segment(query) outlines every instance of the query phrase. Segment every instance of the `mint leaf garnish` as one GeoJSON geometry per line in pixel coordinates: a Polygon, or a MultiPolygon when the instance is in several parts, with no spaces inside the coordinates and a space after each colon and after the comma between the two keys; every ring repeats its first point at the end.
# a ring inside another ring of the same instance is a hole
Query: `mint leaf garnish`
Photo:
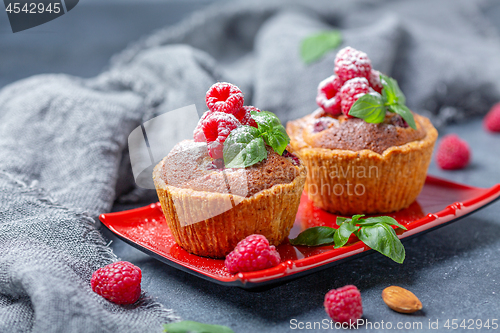
{"type": "Polygon", "coordinates": [[[362,227],[356,234],[361,241],[371,248],[385,255],[398,263],[403,263],[405,256],[405,250],[401,242],[392,227],[385,223],[376,223],[378,224],[362,227]]]}
{"type": "Polygon", "coordinates": [[[380,74],[380,80],[383,86],[382,93],[386,100],[387,105],[400,104],[404,105],[406,103],[406,99],[404,95],[400,89],[398,84],[396,80],[387,76],[380,74]]]}
{"type": "Polygon", "coordinates": [[[302,232],[294,239],[289,239],[290,244],[295,245],[300,245],[313,246],[324,245],[329,244],[334,242],[334,234],[336,230],[334,228],[319,226],[321,227],[313,227],[309,228],[302,232]]]}
{"type": "Polygon", "coordinates": [[[325,31],[311,35],[302,40],[300,47],[300,54],[303,61],[308,64],[320,59],[324,54],[333,49],[339,46],[342,41],[342,37],[340,31],[336,30],[330,31],[325,31]]]}
{"type": "Polygon", "coordinates": [[[386,112],[386,108],[384,104],[384,101],[381,95],[376,95],[366,94],[362,96],[354,103],[349,112],[349,115],[359,118],[363,119],[369,123],[380,123],[384,121],[386,112]]]}
{"type": "Polygon", "coordinates": [[[257,111],[251,111],[251,115],[258,125],[258,129],[267,144],[272,147],[274,151],[281,155],[282,155],[287,146],[290,141],[290,139],[286,132],[285,128],[281,123],[278,117],[271,112],[267,111],[255,112],[257,111]]]}
{"type": "Polygon", "coordinates": [[[291,245],[300,245],[313,246],[324,245],[334,243],[336,249],[344,246],[348,241],[350,236],[354,234],[364,243],[371,248],[387,256],[398,263],[403,263],[405,256],[405,250],[401,242],[397,236],[392,226],[407,230],[404,226],[399,223],[393,218],[388,216],[384,216],[364,218],[364,215],[355,215],[351,218],[337,217],[337,221],[338,229],[327,227],[314,227],[307,229],[301,233],[294,239],[289,240],[291,245]]]}
{"type": "Polygon", "coordinates": [[[413,114],[405,104],[406,103],[406,99],[396,80],[380,73],[380,80],[383,86],[382,95],[376,94],[366,94],[360,97],[352,106],[349,115],[363,119],[368,123],[381,123],[385,120],[386,110],[400,115],[412,129],[417,129],[413,114]]]}
{"type": "Polygon", "coordinates": [[[182,321],[163,325],[165,333],[234,333],[233,330],[226,326],[205,324],[193,321],[182,321]]]}
{"type": "Polygon", "coordinates": [[[394,112],[400,115],[407,123],[411,128],[416,130],[417,129],[413,114],[412,113],[409,108],[402,104],[397,104],[393,105],[388,105],[389,111],[394,112]]]}
{"type": "Polygon", "coordinates": [[[252,118],[256,121],[258,128],[246,125],[240,126],[232,131],[226,139],[224,143],[223,152],[224,163],[227,168],[244,168],[257,163],[267,158],[266,142],[274,151],[282,155],[290,141],[285,129],[278,118],[272,112],[264,111],[259,112],[251,111],[252,118]]]}
{"type": "Polygon", "coordinates": [[[244,125],[234,129],[226,139],[224,143],[223,154],[225,166],[228,168],[244,168],[252,165],[264,160],[267,156],[267,152],[264,141],[259,130],[251,126],[244,125]]]}

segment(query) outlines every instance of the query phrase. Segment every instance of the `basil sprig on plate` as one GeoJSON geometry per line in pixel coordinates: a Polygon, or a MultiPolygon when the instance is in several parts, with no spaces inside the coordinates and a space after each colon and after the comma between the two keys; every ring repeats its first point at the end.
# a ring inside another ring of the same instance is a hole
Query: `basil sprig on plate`
{"type": "Polygon", "coordinates": [[[176,322],[168,324],[163,325],[165,333],[234,333],[234,331],[226,326],[205,324],[193,321],[179,321],[181,322],[176,322]]]}
{"type": "Polygon", "coordinates": [[[386,112],[386,110],[399,114],[407,123],[411,128],[416,129],[416,124],[413,115],[409,109],[405,104],[406,100],[404,95],[400,89],[396,80],[380,73],[380,80],[383,86],[382,95],[378,94],[366,94],[360,97],[352,106],[349,115],[363,119],[369,123],[380,123],[384,121],[386,112]]]}
{"type": "Polygon", "coordinates": [[[309,228],[302,232],[294,239],[290,239],[290,244],[295,245],[315,246],[331,244],[333,243],[335,248],[339,248],[345,245],[352,234],[356,235],[361,241],[371,248],[399,263],[403,263],[405,256],[405,250],[401,242],[397,236],[392,226],[406,230],[404,226],[398,223],[394,218],[387,216],[371,217],[363,219],[363,215],[355,215],[351,218],[337,217],[337,221],[338,229],[324,226],[309,228]]]}
{"type": "Polygon", "coordinates": [[[224,143],[223,152],[224,163],[227,168],[244,168],[257,163],[267,158],[267,152],[265,144],[271,146],[275,152],[282,155],[290,140],[285,130],[278,117],[271,112],[265,111],[258,112],[251,111],[252,118],[256,121],[258,128],[246,125],[240,126],[232,131],[226,139],[224,143]]]}

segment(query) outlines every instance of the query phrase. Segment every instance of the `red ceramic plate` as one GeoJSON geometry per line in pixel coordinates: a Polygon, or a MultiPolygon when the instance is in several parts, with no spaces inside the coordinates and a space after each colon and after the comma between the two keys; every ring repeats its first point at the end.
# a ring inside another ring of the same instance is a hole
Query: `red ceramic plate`
{"type": "MultiPolygon", "coordinates": [[[[197,256],[187,252],[176,244],[166,223],[159,202],[148,206],[132,210],[100,215],[101,222],[120,238],[142,251],[165,263],[210,281],[224,285],[254,288],[276,284],[324,269],[345,261],[353,259],[372,250],[359,241],[355,241],[335,250],[332,245],[317,247],[291,246],[287,241],[277,247],[283,262],[276,267],[255,272],[241,273],[234,275],[227,272],[224,268],[224,261],[197,256]]],[[[416,202],[406,209],[389,215],[407,227],[407,231],[398,230],[399,239],[405,239],[444,226],[478,210],[500,198],[500,183],[488,189],[471,187],[428,176],[424,187],[416,202]]],[[[336,216],[314,207],[305,194],[303,194],[294,226],[289,237],[293,238],[306,228],[313,226],[335,226],[336,216]]]]}

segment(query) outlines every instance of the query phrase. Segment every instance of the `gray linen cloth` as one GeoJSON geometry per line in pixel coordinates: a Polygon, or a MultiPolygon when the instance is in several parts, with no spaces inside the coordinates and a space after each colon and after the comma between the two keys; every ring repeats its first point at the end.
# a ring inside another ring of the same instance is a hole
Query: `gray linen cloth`
{"type": "Polygon", "coordinates": [[[345,0],[341,1],[260,1],[217,4],[174,27],[161,30],[136,43],[112,59],[110,68],[96,78],[84,79],[63,75],[40,75],[11,84],[0,91],[0,332],[161,332],[161,324],[176,319],[172,312],[144,295],[136,305],[124,307],[112,304],[91,291],[89,280],[93,271],[116,259],[97,230],[94,220],[100,213],[108,212],[116,199],[135,200],[154,191],[134,189],[127,152],[127,136],[137,126],[156,115],[195,103],[199,113],[205,111],[204,96],[209,86],[218,80],[231,82],[241,87],[247,104],[275,112],[284,121],[302,116],[314,110],[317,83],[332,74],[335,51],[308,67],[301,62],[298,51],[301,39],[313,33],[334,28],[342,29],[343,46],[348,45],[367,52],[375,68],[396,78],[406,95],[409,107],[432,118],[438,126],[474,115],[484,114],[500,97],[500,37],[484,17],[477,2],[467,0],[386,2],[345,0]]]}

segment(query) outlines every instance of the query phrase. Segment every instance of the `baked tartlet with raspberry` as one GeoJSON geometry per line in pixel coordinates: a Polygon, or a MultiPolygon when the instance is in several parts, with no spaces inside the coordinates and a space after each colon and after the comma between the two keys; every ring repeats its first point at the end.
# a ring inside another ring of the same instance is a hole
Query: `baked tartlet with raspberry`
{"type": "Polygon", "coordinates": [[[346,47],[338,52],[335,62],[334,74],[320,83],[318,87],[317,103],[320,108],[311,114],[287,123],[287,131],[291,139],[291,151],[300,156],[308,170],[306,185],[308,196],[314,205],[327,211],[344,215],[386,213],[400,210],[408,207],[417,197],[422,190],[433,150],[438,134],[428,118],[412,113],[405,105],[405,98],[396,81],[372,69],[370,60],[365,53],[346,47]]]}
{"type": "Polygon", "coordinates": [[[267,238],[270,244],[277,246],[287,237],[294,222],[306,176],[306,168],[298,157],[285,150],[290,140],[278,118],[270,112],[260,110],[251,106],[243,106],[243,95],[238,87],[228,83],[217,83],[208,90],[206,100],[209,109],[200,120],[193,134],[194,140],[183,140],[154,168],[153,177],[158,196],[168,225],[177,244],[189,252],[206,257],[223,258],[235,248],[239,241],[252,234],[259,234],[267,238]]]}

